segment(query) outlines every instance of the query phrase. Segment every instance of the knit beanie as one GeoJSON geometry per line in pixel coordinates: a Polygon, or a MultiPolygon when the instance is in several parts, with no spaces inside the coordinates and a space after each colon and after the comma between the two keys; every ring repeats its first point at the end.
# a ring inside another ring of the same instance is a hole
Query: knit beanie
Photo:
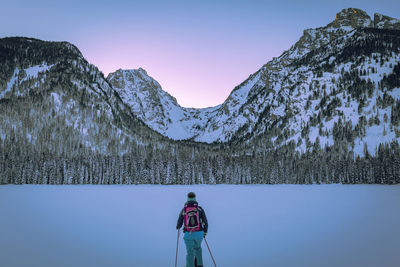
{"type": "Polygon", "coordinates": [[[190,201],[195,201],[196,200],[196,196],[194,192],[189,192],[187,196],[187,200],[190,201]]]}

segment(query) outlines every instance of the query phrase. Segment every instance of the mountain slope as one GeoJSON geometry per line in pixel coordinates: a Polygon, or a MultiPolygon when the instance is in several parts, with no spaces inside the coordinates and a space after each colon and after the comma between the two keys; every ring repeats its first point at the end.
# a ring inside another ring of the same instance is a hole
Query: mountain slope
{"type": "Polygon", "coordinates": [[[279,57],[272,60],[234,89],[225,102],[218,106],[206,109],[191,109],[179,107],[174,98],[167,94],[155,80],[142,71],[142,75],[132,75],[124,82],[122,73],[134,73],[141,72],[136,70],[126,71],[120,70],[107,77],[121,95],[140,95],[153,89],[154,94],[149,93],[144,97],[136,97],[134,104],[126,102],[137,115],[153,129],[175,140],[188,139],[201,142],[248,142],[258,136],[264,136],[278,146],[292,141],[296,142],[298,151],[303,152],[318,140],[322,148],[326,145],[333,145],[335,137],[333,131],[335,124],[344,125],[351,120],[351,131],[358,131],[357,135],[352,138],[352,147],[358,155],[363,155],[365,142],[369,150],[373,154],[379,144],[399,140],[399,131],[396,114],[399,98],[399,85],[386,85],[389,75],[393,81],[399,79],[396,69],[399,56],[400,21],[380,14],[375,14],[373,21],[363,10],[348,8],[338,13],[334,21],[323,27],[305,30],[299,41],[279,57]],[[373,117],[383,123],[363,125],[373,117]],[[381,105],[382,98],[389,102],[381,105]],[[379,141],[372,142],[378,135],[379,141]],[[142,82],[148,79],[151,83],[142,82]],[[363,129],[361,136],[359,128],[363,129]],[[128,85],[123,88],[122,83],[128,85]]]}
{"type": "Polygon", "coordinates": [[[232,183],[236,184],[267,183],[383,183],[387,184],[400,183],[400,37],[397,20],[376,14],[373,21],[362,10],[346,9],[339,13],[336,20],[324,27],[306,30],[302,38],[279,57],[272,60],[234,89],[226,101],[217,107],[206,109],[189,109],[180,107],[173,97],[162,91],[161,86],[143,70],[120,70],[106,78],[95,66],[89,64],[75,46],[65,42],[47,42],[29,38],[0,38],[0,184],[14,183],[67,184],[130,184],[146,183],[157,184],[232,183]],[[168,136],[189,141],[172,141],[168,136]]]}
{"type": "Polygon", "coordinates": [[[209,143],[216,142],[226,142],[240,126],[237,120],[244,120],[238,109],[246,100],[250,88],[254,87],[260,76],[254,75],[234,90],[226,101],[221,105],[215,107],[199,109],[182,107],[177,103],[176,99],[163,90],[158,82],[148,75],[146,71],[142,69],[136,70],[120,70],[109,74],[107,78],[115,89],[121,96],[124,102],[131,108],[132,112],[146,123],[152,129],[170,138],[177,140],[190,140],[209,143]]]}
{"type": "Polygon", "coordinates": [[[199,134],[199,129],[203,128],[208,119],[215,108],[207,109],[197,109],[183,108],[177,103],[176,99],[161,89],[160,84],[148,75],[145,70],[141,69],[135,70],[120,70],[109,74],[107,78],[126,104],[131,108],[132,112],[146,123],[152,129],[159,132],[164,135],[176,140],[189,139],[199,134]]]}
{"type": "Polygon", "coordinates": [[[75,46],[65,42],[47,42],[30,38],[5,38],[0,40],[0,97],[1,119],[0,137],[4,139],[11,136],[17,136],[34,144],[39,143],[53,152],[64,153],[67,146],[75,147],[80,144],[87,149],[105,154],[114,153],[125,153],[133,143],[143,144],[148,143],[145,136],[151,136],[156,139],[161,140],[166,139],[151,130],[138,119],[122,101],[118,94],[95,66],[89,64],[75,46]]]}

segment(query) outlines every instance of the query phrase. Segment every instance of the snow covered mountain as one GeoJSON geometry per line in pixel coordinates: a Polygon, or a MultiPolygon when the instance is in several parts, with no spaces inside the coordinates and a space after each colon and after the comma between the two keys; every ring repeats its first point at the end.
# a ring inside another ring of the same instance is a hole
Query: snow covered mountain
{"type": "Polygon", "coordinates": [[[199,109],[182,107],[177,103],[176,99],[163,90],[158,82],[148,75],[146,71],[141,68],[137,70],[118,70],[114,73],[110,73],[107,78],[126,104],[131,108],[132,112],[146,123],[152,129],[174,140],[190,140],[209,143],[216,142],[226,142],[241,126],[242,122],[246,121],[239,110],[246,100],[248,91],[253,87],[260,77],[256,75],[243,83],[235,89],[224,103],[215,107],[199,109]]]}
{"type": "Polygon", "coordinates": [[[132,111],[136,116],[144,121],[149,127],[158,132],[175,140],[190,139],[200,134],[212,113],[217,108],[205,109],[196,109],[184,108],[179,105],[174,97],[163,91],[159,83],[147,74],[145,70],[141,68],[137,70],[118,70],[114,73],[110,73],[107,78],[126,104],[130,107],[132,111]]]}
{"type": "Polygon", "coordinates": [[[297,150],[304,152],[318,141],[322,148],[333,145],[336,137],[336,130],[346,125],[353,134],[351,149],[361,156],[364,152],[365,143],[370,153],[374,153],[379,143],[389,143],[393,141],[400,141],[398,118],[400,96],[399,75],[398,71],[400,58],[400,20],[375,13],[373,21],[364,11],[353,8],[347,8],[338,13],[333,21],[324,27],[305,30],[302,37],[288,50],[278,57],[273,59],[235,88],[225,102],[216,107],[204,109],[192,109],[180,107],[174,98],[162,90],[161,86],[143,70],[119,70],[109,75],[108,79],[134,113],[153,129],[175,140],[189,139],[200,142],[249,142],[258,136],[272,140],[274,146],[284,145],[291,141],[296,142],[297,150]]]}
{"type": "Polygon", "coordinates": [[[95,66],[88,63],[77,48],[68,42],[47,42],[31,38],[13,37],[0,39],[0,138],[4,140],[12,137],[23,143],[27,141],[41,149],[46,148],[53,152],[63,153],[81,146],[103,154],[126,153],[134,143],[144,144],[148,143],[148,137],[162,140],[166,138],[149,129],[141,120],[136,117],[124,103],[101,72],[95,66]]]}
{"type": "Polygon", "coordinates": [[[400,183],[400,21],[377,13],[372,20],[364,11],[350,8],[338,13],[335,20],[324,27],[305,30],[301,39],[280,56],[270,61],[234,89],[223,104],[205,109],[182,108],[174,98],[162,90],[161,86],[143,70],[119,70],[106,77],[94,66],[88,63],[76,47],[68,42],[47,42],[31,38],[13,37],[0,39],[0,184],[46,183],[51,184],[126,184],[151,183],[156,184],[233,183],[400,183]]]}

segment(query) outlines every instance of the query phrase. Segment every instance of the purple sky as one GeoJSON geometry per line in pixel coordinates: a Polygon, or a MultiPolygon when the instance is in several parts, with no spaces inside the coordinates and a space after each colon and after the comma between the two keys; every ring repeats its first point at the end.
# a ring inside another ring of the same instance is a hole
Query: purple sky
{"type": "Polygon", "coordinates": [[[304,29],[324,26],[335,19],[335,14],[344,8],[353,7],[363,9],[371,16],[376,12],[390,16],[400,18],[400,1],[381,0],[372,2],[363,0],[351,1],[340,0],[332,1],[297,0],[287,1],[232,1],[194,1],[190,0],[180,1],[128,1],[108,0],[86,1],[82,0],[60,1],[24,1],[15,0],[2,3],[2,14],[0,18],[0,37],[11,36],[22,36],[33,37],[45,40],[68,41],[76,45],[88,60],[106,74],[121,68],[128,69],[142,67],[185,107],[206,107],[221,104],[233,89],[272,58],[278,56],[298,40],[304,29]]]}

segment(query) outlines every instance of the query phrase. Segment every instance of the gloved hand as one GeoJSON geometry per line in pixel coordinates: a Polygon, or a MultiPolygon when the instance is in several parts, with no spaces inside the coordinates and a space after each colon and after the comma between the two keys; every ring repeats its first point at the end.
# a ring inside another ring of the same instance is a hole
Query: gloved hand
{"type": "Polygon", "coordinates": [[[208,232],[204,232],[203,235],[204,239],[206,237],[207,233],[208,232]]]}

